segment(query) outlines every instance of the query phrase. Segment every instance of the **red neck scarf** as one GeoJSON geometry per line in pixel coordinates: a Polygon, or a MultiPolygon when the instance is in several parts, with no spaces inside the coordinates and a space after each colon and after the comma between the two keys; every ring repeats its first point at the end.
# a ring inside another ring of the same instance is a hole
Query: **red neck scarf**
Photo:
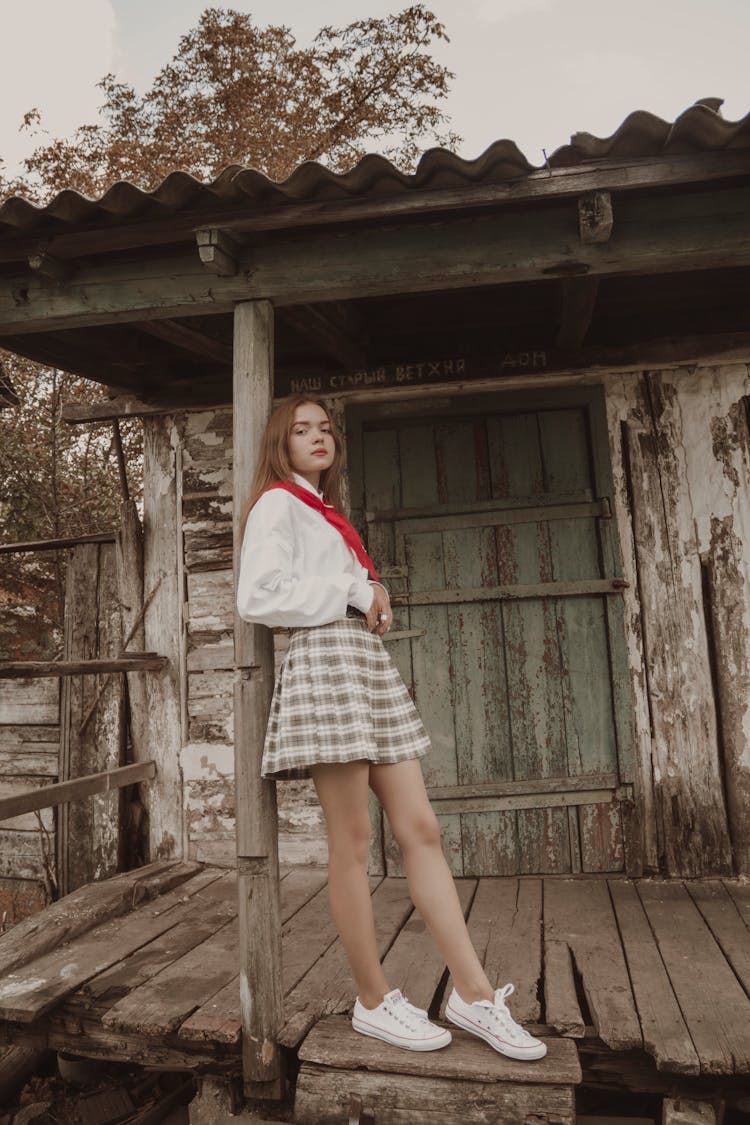
{"type": "Polygon", "coordinates": [[[354,552],[358,560],[367,570],[374,581],[379,581],[373,562],[367,553],[356,530],[344,516],[337,512],[335,508],[321,499],[317,494],[295,483],[284,481],[280,481],[269,486],[268,490],[278,488],[286,490],[303,502],[323,515],[327,522],[339,531],[347,544],[354,552]]]}

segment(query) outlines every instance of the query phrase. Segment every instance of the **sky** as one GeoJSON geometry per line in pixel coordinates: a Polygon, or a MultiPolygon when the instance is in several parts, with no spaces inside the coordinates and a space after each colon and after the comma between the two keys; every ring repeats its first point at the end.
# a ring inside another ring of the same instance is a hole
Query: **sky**
{"type": "MultiPolygon", "coordinates": [[[[608,137],[632,110],[646,109],[670,121],[700,97],[724,97],[723,115],[735,121],[750,111],[750,83],[746,57],[750,34],[750,0],[428,0],[427,5],[443,23],[451,40],[432,51],[455,75],[445,107],[453,129],[463,138],[458,150],[466,159],[477,157],[494,139],[512,138],[534,165],[580,130],[608,137]]],[[[16,0],[5,9],[3,63],[0,72],[0,152],[7,174],[20,170],[21,159],[40,141],[18,130],[24,113],[33,107],[40,109],[43,127],[53,136],[70,136],[77,125],[95,121],[102,96],[94,83],[110,70],[142,92],[176,49],[180,35],[196,24],[205,4],[202,0],[16,0]]],[[[341,26],[363,16],[380,16],[407,6],[407,0],[235,0],[231,2],[213,4],[252,13],[256,23],[288,25],[301,45],[308,43],[323,24],[341,26]]]]}

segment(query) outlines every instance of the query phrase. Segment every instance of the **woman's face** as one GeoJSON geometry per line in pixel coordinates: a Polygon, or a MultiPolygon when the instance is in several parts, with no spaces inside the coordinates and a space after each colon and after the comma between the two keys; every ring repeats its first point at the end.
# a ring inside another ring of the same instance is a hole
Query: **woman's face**
{"type": "Polygon", "coordinates": [[[302,404],[296,408],[288,442],[289,454],[292,468],[317,488],[321,472],[330,467],[333,462],[335,453],[335,444],[330,421],[325,411],[317,404],[311,402],[302,404]]]}

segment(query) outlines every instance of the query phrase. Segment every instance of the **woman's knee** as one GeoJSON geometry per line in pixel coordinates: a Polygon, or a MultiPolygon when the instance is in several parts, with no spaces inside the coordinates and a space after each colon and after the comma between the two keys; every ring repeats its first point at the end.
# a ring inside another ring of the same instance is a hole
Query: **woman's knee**
{"type": "Polygon", "coordinates": [[[441,847],[441,830],[435,814],[429,805],[396,824],[392,824],[393,830],[400,847],[404,850],[414,846],[420,846],[441,847]]]}
{"type": "Polygon", "coordinates": [[[364,818],[350,819],[344,822],[333,825],[328,822],[327,829],[329,860],[344,860],[366,866],[368,860],[371,835],[369,816],[364,818]]]}

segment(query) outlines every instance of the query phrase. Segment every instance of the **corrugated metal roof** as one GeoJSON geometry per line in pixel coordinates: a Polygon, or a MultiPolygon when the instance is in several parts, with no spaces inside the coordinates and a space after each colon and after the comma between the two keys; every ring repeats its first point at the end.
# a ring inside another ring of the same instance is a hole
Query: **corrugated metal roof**
{"type": "MultiPolygon", "coordinates": [[[[73,190],[63,190],[42,208],[13,196],[0,207],[0,224],[19,230],[61,229],[66,224],[88,224],[100,220],[149,218],[243,204],[260,210],[291,202],[311,202],[346,198],[391,197],[407,192],[504,183],[541,170],[530,163],[512,140],[498,140],[475,160],[466,160],[441,148],[426,151],[413,175],[404,174],[382,156],[368,155],[345,174],[337,174],[315,162],[302,163],[286,180],[276,183],[255,169],[230,164],[211,183],[203,183],[184,171],[172,171],[152,192],[145,191],[126,181],[115,184],[94,201],[73,190]]],[[[687,109],[672,124],[643,110],[630,114],[611,137],[601,138],[579,132],[549,157],[549,167],[559,168],[616,159],[750,147],[750,112],[738,122],[727,122],[720,114],[721,99],[706,98],[687,109]]]]}

